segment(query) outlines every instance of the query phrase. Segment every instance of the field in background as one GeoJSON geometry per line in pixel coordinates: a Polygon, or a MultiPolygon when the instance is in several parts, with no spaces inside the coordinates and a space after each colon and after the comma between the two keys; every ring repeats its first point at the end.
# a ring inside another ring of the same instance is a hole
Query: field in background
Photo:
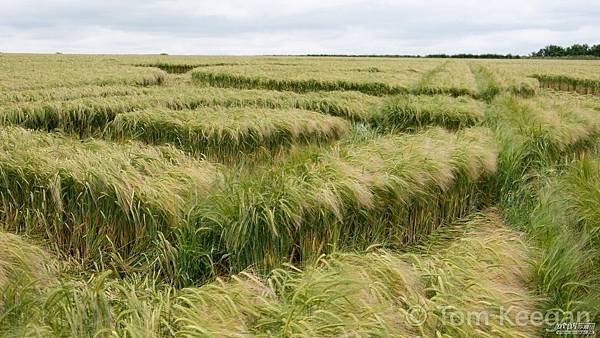
{"type": "Polygon", "coordinates": [[[17,55],[0,53],[0,336],[309,336],[551,336],[557,322],[575,322],[571,314],[587,315],[579,320],[600,323],[600,141],[600,61],[370,58],[17,55]],[[515,323],[517,312],[552,314],[551,321],[515,323]],[[453,319],[475,313],[488,315],[487,323],[453,319]]]}

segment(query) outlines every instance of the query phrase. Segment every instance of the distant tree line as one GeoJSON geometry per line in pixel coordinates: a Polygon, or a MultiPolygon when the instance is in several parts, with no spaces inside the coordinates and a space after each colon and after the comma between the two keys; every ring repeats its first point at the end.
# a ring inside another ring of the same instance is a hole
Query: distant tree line
{"type": "Polygon", "coordinates": [[[418,58],[422,57],[433,58],[454,58],[497,59],[517,59],[533,57],[536,58],[550,58],[554,57],[575,58],[589,58],[600,57],[600,44],[593,45],[583,44],[574,44],[568,47],[563,47],[556,45],[549,45],[536,52],[532,53],[528,56],[509,54],[496,54],[492,53],[480,54],[460,53],[462,54],[446,54],[442,53],[425,55],[426,56],[418,55],[370,54],[308,54],[303,56],[314,57],[373,57],[396,58],[418,58]]]}
{"type": "Polygon", "coordinates": [[[537,52],[532,53],[532,57],[576,57],[589,56],[600,57],[600,44],[590,46],[587,44],[574,44],[566,48],[561,46],[555,45],[549,45],[541,49],[537,52]]]}
{"type": "MultiPolygon", "coordinates": [[[[296,56],[319,57],[357,57],[380,58],[417,58],[422,56],[416,55],[409,55],[387,54],[315,54],[295,55],[291,54],[285,56],[296,56]]],[[[271,56],[282,56],[280,55],[268,55],[271,56]]]]}
{"type": "Polygon", "coordinates": [[[492,59],[519,59],[523,57],[519,55],[505,54],[466,54],[454,54],[450,55],[446,54],[430,54],[425,57],[432,58],[469,58],[492,59]]]}
{"type": "Polygon", "coordinates": [[[522,58],[522,56],[517,55],[505,54],[507,55],[499,54],[432,54],[423,56],[419,55],[407,55],[385,54],[375,54],[371,55],[367,54],[308,54],[303,56],[314,57],[366,57],[373,58],[371,57],[394,58],[419,58],[423,57],[428,58],[474,58],[497,59],[505,59],[522,58]]]}

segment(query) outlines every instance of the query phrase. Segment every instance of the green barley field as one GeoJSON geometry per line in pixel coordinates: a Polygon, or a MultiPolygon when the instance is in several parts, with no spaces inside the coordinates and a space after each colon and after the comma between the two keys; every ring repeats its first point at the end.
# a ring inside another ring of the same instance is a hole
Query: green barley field
{"type": "Polygon", "coordinates": [[[556,335],[556,323],[600,323],[600,61],[528,59],[508,60],[401,58],[282,57],[230,57],[0,54],[0,336],[5,337],[533,337],[556,335]]]}

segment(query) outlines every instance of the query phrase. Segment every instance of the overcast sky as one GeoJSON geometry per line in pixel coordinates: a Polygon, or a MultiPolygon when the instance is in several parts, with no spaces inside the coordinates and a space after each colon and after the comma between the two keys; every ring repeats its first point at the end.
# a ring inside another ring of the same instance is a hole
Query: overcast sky
{"type": "Polygon", "coordinates": [[[550,43],[564,45],[578,42],[591,44],[600,43],[600,0],[571,0],[567,1],[535,0],[478,1],[474,0],[435,0],[431,1],[395,0],[227,0],[211,1],[173,0],[0,0],[0,51],[7,52],[122,53],[215,54],[304,54],[308,53],[383,54],[473,53],[510,53],[527,54],[550,43]]]}

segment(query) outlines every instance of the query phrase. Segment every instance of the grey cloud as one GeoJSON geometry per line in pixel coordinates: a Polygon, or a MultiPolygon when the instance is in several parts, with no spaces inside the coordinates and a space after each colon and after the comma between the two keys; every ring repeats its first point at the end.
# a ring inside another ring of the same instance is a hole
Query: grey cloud
{"type": "Polygon", "coordinates": [[[0,0],[3,16],[0,26],[0,49],[4,51],[51,52],[56,49],[71,52],[151,52],[164,51],[191,54],[353,53],[381,53],[490,52],[526,54],[548,43],[600,42],[593,32],[600,31],[600,4],[592,1],[556,1],[552,2],[517,0],[480,2],[471,0],[449,1],[365,1],[293,1],[281,2],[265,0],[252,1],[224,0],[214,3],[181,0],[176,2],[158,1],[105,1],[97,0],[81,1],[51,0],[42,2],[26,0],[17,3],[0,0]]]}

